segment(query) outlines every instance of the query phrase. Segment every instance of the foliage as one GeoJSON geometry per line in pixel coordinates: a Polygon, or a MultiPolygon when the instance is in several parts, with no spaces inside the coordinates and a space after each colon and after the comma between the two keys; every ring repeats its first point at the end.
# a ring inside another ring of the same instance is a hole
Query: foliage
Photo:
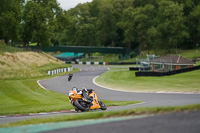
{"type": "Polygon", "coordinates": [[[0,9],[0,40],[3,39],[8,45],[8,43],[12,43],[18,40],[19,35],[18,31],[20,26],[21,12],[24,0],[1,0],[0,9]]]}
{"type": "Polygon", "coordinates": [[[140,51],[148,50],[154,50],[156,54],[156,50],[164,49],[166,53],[170,53],[173,48],[177,54],[177,49],[182,48],[190,48],[195,47],[194,43],[199,43],[198,18],[198,2],[191,0],[184,1],[174,0],[164,0],[158,1],[152,0],[148,1],[140,0],[101,0],[94,0],[93,2],[84,4],[80,4],[76,7],[68,11],[69,15],[69,18],[76,20],[76,26],[72,23],[68,25],[69,27],[67,29],[68,33],[62,36],[69,39],[65,41],[67,45],[91,45],[91,44],[86,41],[82,40],[82,36],[81,31],[86,37],[85,30],[80,31],[77,25],[83,25],[89,23],[86,21],[81,21],[89,17],[95,21],[90,21],[90,26],[95,31],[93,35],[94,39],[96,39],[96,44],[92,45],[100,46],[122,46],[128,48],[134,49],[139,47],[140,51]],[[67,38],[70,36],[69,33],[77,36],[75,40],[74,37],[67,38]],[[196,35],[194,36],[192,31],[195,31],[196,35]],[[81,44],[75,41],[80,40],[81,44]],[[80,7],[85,9],[84,11],[80,9],[80,7]],[[190,26],[194,28],[190,29],[190,26]],[[80,12],[75,12],[77,10],[80,12]]]}
{"type": "Polygon", "coordinates": [[[200,42],[200,29],[199,25],[200,19],[200,4],[199,0],[147,0],[94,0],[91,2],[83,4],[79,4],[74,8],[67,11],[62,10],[56,0],[30,0],[25,2],[24,0],[2,0],[0,8],[0,39],[3,39],[7,43],[23,42],[24,46],[28,46],[30,42],[36,42],[39,47],[39,45],[46,46],[51,45],[100,46],[115,47],[120,46],[129,49],[137,49],[141,52],[145,50],[149,51],[154,50],[155,55],[160,50],[164,50],[168,53],[175,49],[174,53],[178,53],[178,49],[185,48],[196,48],[200,42]]]}
{"type": "Polygon", "coordinates": [[[50,37],[51,37],[56,24],[55,20],[56,22],[57,12],[62,9],[60,9],[56,0],[32,0],[31,1],[27,1],[23,11],[23,16],[22,27],[23,31],[22,35],[22,39],[25,45],[29,43],[31,40],[37,43],[38,47],[41,43],[43,46],[47,46],[50,45],[50,37]]]}

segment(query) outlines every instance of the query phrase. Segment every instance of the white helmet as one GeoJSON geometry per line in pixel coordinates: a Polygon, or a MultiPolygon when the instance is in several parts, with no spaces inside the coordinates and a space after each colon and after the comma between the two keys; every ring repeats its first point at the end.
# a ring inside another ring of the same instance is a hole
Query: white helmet
{"type": "Polygon", "coordinates": [[[77,91],[77,88],[75,87],[72,88],[73,91],[77,91]]]}

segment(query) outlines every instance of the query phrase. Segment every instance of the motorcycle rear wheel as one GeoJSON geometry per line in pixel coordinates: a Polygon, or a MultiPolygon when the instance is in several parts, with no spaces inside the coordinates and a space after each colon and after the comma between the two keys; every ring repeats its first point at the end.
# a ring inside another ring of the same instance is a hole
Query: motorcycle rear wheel
{"type": "Polygon", "coordinates": [[[89,107],[87,103],[86,103],[82,100],[81,99],[77,99],[74,103],[74,106],[83,112],[88,111],[89,111],[89,107]]]}

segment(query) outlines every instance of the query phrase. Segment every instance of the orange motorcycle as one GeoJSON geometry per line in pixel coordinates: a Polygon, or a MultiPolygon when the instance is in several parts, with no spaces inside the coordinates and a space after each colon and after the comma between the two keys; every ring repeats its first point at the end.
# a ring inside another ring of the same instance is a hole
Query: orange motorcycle
{"type": "Polygon", "coordinates": [[[80,111],[84,112],[86,111],[98,109],[105,110],[108,108],[106,106],[102,101],[98,100],[97,95],[94,91],[93,89],[86,89],[86,88],[79,90],[78,89],[74,87],[73,89],[69,91],[69,100],[70,102],[78,113],[79,109],[80,111]],[[88,96],[85,96],[86,94],[88,96]],[[84,94],[85,92],[85,95],[84,94]]]}

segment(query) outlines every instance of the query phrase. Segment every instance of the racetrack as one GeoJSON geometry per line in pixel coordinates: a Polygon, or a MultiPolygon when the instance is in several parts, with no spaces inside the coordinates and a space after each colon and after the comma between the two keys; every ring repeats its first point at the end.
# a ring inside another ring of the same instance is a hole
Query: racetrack
{"type": "MultiPolygon", "coordinates": [[[[80,89],[83,87],[90,88],[94,89],[97,94],[99,99],[103,100],[122,101],[140,101],[144,102],[140,104],[136,104],[125,106],[108,108],[108,110],[118,110],[132,108],[141,107],[145,107],[166,106],[179,106],[200,103],[200,94],[187,94],[165,93],[147,93],[129,92],[117,91],[100,87],[96,85],[93,83],[93,79],[108,70],[109,66],[83,65],[73,65],[73,67],[80,68],[81,72],[75,73],[74,74],[73,78],[69,83],[67,79],[69,77],[66,75],[38,81],[39,84],[45,89],[46,89],[61,93],[66,94],[73,88],[71,87],[76,87],[80,89]]],[[[46,116],[55,115],[56,114],[49,114],[41,115],[43,114],[35,116],[30,116],[10,117],[0,118],[0,123],[6,123],[26,119],[37,117],[42,117],[46,116]]]]}
{"type": "MultiPolygon", "coordinates": [[[[144,107],[170,106],[179,106],[192,104],[196,104],[200,103],[200,94],[186,94],[182,93],[178,94],[174,93],[147,93],[129,92],[117,91],[100,87],[94,84],[93,80],[96,76],[100,75],[105,72],[109,68],[106,66],[101,66],[79,65],[74,65],[73,67],[81,68],[81,72],[75,73],[74,74],[73,78],[69,83],[67,79],[69,77],[66,75],[48,79],[37,81],[45,89],[55,91],[61,93],[66,94],[74,87],[81,89],[82,87],[91,88],[95,90],[97,94],[99,99],[103,100],[122,101],[141,101],[144,103],[125,106],[108,108],[108,110],[119,110],[131,108],[144,107]]],[[[125,132],[138,132],[145,133],[149,132],[162,133],[174,132],[191,133],[196,133],[200,131],[199,124],[199,111],[195,112],[183,113],[174,114],[142,117],[140,118],[134,118],[114,121],[112,120],[109,122],[100,122],[97,124],[99,120],[92,121],[92,125],[96,122],[92,127],[96,129],[95,133],[96,132],[114,132],[118,133],[125,132]]],[[[75,124],[68,128],[66,130],[66,126],[74,122],[67,123],[63,123],[63,125],[56,123],[33,125],[18,127],[0,129],[3,131],[19,132],[23,131],[32,132],[38,131],[37,132],[45,131],[54,133],[72,132],[82,132],[83,130],[89,132],[91,129],[91,124],[83,123],[87,121],[80,121],[80,123],[86,125],[79,128],[77,128],[77,121],[74,121],[75,124]],[[52,127],[52,129],[44,129],[44,127],[52,127]],[[58,128],[59,124],[62,127],[58,128]],[[42,130],[36,130],[40,128],[42,130]],[[57,128],[53,128],[57,126],[57,128]]],[[[59,115],[63,114],[62,112],[57,114],[46,114],[42,115],[30,116],[10,117],[0,118],[0,123],[6,123],[11,122],[38,117],[46,117],[54,115],[59,115]]],[[[75,113],[72,112],[70,113],[64,113],[66,115],[70,115],[75,113]]]]}
{"type": "Polygon", "coordinates": [[[109,89],[104,88],[96,85],[93,83],[93,79],[97,76],[102,74],[103,73],[107,70],[108,70],[108,66],[101,66],[81,65],[75,65],[72,67],[80,68],[82,72],[75,73],[72,80],[69,83],[67,80],[67,75],[39,81],[39,82],[44,88],[61,93],[66,94],[73,88],[71,87],[76,87],[80,89],[83,87],[90,88],[94,89],[97,94],[99,99],[103,100],[122,101],[142,101],[143,103],[141,104],[131,105],[124,107],[117,107],[108,109],[108,110],[112,110],[128,108],[135,107],[145,107],[166,106],[179,106],[200,103],[200,94],[171,93],[145,93],[131,92],[117,91],[109,89]]]}

